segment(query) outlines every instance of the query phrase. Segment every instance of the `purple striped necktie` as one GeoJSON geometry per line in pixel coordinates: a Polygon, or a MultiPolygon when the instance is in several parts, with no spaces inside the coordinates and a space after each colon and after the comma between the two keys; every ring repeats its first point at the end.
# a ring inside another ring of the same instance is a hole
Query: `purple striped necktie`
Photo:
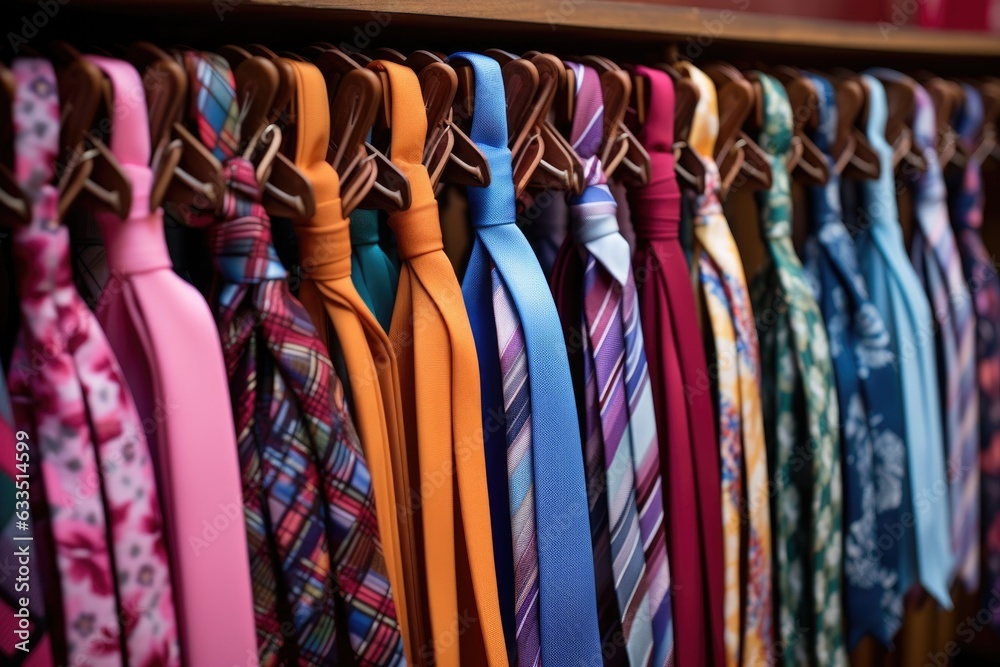
{"type": "Polygon", "coordinates": [[[955,235],[949,224],[944,178],[935,147],[937,125],[932,101],[925,89],[918,84],[914,117],[914,140],[928,164],[927,171],[912,178],[909,184],[914,199],[915,225],[910,257],[928,293],[938,325],[938,344],[943,347],[946,381],[944,400],[948,470],[952,523],[952,545],[957,575],[969,591],[975,591],[979,582],[979,400],[976,379],[976,333],[972,298],[963,276],[955,235]]]}
{"type": "MultiPolygon", "coordinates": [[[[576,106],[570,140],[586,163],[587,187],[581,196],[570,198],[571,236],[561,249],[553,272],[555,292],[566,327],[572,331],[579,326],[584,388],[585,457],[587,461],[588,488],[592,495],[607,494],[613,584],[598,588],[598,598],[615,597],[630,665],[665,665],[673,663],[673,640],[670,586],[656,425],[628,243],[619,233],[615,202],[608,188],[597,152],[601,141],[603,106],[599,79],[594,69],[570,63],[576,74],[576,106]],[[583,283],[582,295],[572,295],[583,283]]],[[[598,544],[595,540],[595,561],[599,561],[598,544]]]]}

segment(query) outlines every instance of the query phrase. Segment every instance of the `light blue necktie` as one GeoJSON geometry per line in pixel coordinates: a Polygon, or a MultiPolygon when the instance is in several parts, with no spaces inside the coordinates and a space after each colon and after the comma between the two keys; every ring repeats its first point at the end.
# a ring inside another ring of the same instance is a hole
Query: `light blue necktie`
{"type": "MultiPolygon", "coordinates": [[[[904,594],[916,580],[945,608],[951,608],[947,579],[955,564],[950,547],[950,529],[937,369],[933,343],[934,321],[926,295],[907,256],[898,216],[892,149],[885,139],[887,111],[885,88],[875,77],[865,74],[863,79],[869,91],[868,140],[880,156],[880,179],[862,181],[863,204],[858,215],[856,245],[859,262],[874,304],[885,319],[898,361],[898,372],[904,408],[909,480],[903,510],[915,517],[915,531],[903,530],[903,555],[900,573],[900,589],[904,594]]],[[[900,524],[905,530],[907,521],[900,524]]]]}
{"type": "Polygon", "coordinates": [[[826,326],[837,384],[845,469],[844,505],[845,509],[844,542],[845,602],[849,650],[869,632],[887,647],[901,624],[904,597],[899,587],[900,545],[896,539],[879,540],[901,522],[906,459],[904,440],[905,427],[899,383],[895,373],[896,360],[883,317],[871,301],[857,261],[856,250],[843,219],[840,197],[840,176],[833,170],[833,154],[838,118],[834,88],[827,78],[809,74],[818,92],[819,122],[811,136],[831,166],[828,183],[810,187],[811,229],[805,248],[805,267],[809,271],[826,326]]]}
{"type": "MultiPolygon", "coordinates": [[[[536,519],[539,578],[539,613],[542,665],[602,665],[601,648],[597,619],[593,556],[590,541],[589,511],[579,427],[569,365],[558,313],[542,271],[523,233],[515,226],[515,202],[500,65],[492,58],[470,53],[457,53],[450,59],[467,61],[473,68],[475,79],[475,104],[470,135],[489,160],[492,176],[489,188],[468,188],[470,213],[476,236],[463,283],[463,292],[477,347],[483,391],[483,416],[495,551],[511,549],[509,500],[494,502],[495,492],[515,488],[515,479],[508,477],[506,438],[502,428],[489,428],[505,415],[498,355],[492,272],[494,266],[520,320],[526,349],[530,400],[533,486],[536,519]],[[496,542],[497,523],[507,530],[506,542],[496,542]]],[[[509,652],[512,644],[512,600],[502,610],[509,652]]],[[[500,592],[513,592],[513,581],[503,581],[504,572],[498,572],[500,592]]]]}

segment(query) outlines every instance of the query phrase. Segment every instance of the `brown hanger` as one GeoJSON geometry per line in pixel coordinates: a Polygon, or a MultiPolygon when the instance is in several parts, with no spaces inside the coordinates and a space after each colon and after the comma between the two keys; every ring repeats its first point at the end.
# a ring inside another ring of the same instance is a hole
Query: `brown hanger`
{"type": "Polygon", "coordinates": [[[539,72],[539,87],[536,100],[541,108],[537,121],[543,148],[543,155],[529,182],[529,187],[545,190],[549,189],[581,193],[584,187],[583,170],[583,161],[555,125],[555,119],[562,113],[553,108],[558,97],[565,103],[566,96],[572,97],[572,88],[569,81],[571,73],[557,57],[535,51],[526,53],[524,57],[530,59],[539,72]]]}
{"type": "Polygon", "coordinates": [[[940,164],[944,167],[951,163],[964,168],[968,157],[967,153],[959,140],[959,136],[953,125],[953,118],[964,102],[964,95],[960,86],[946,79],[925,73],[921,76],[922,84],[930,96],[934,105],[936,125],[936,146],[940,164]]]}
{"type": "Polygon", "coordinates": [[[716,84],[720,121],[720,126],[715,151],[716,162],[719,166],[721,181],[721,194],[724,198],[739,175],[741,184],[756,190],[770,189],[772,179],[769,160],[764,152],[743,128],[748,127],[753,131],[758,131],[763,124],[762,94],[759,83],[750,81],[738,70],[726,63],[719,62],[705,66],[703,70],[716,84]]]}
{"type": "Polygon", "coordinates": [[[784,85],[792,112],[793,133],[792,146],[793,153],[789,163],[790,174],[797,180],[810,185],[823,185],[829,181],[829,163],[826,156],[809,137],[807,130],[815,130],[819,121],[819,105],[818,94],[812,81],[799,70],[786,66],[779,66],[772,69],[772,74],[784,85]]]}
{"type": "Polygon", "coordinates": [[[380,109],[384,119],[388,108],[387,91],[380,76],[371,70],[363,67],[352,57],[336,47],[329,47],[319,44],[307,51],[324,76],[331,99],[331,142],[328,159],[341,177],[342,204],[346,214],[358,206],[394,212],[407,209],[411,201],[409,182],[401,171],[385,155],[366,139],[380,109]]]}
{"type": "Polygon", "coordinates": [[[912,125],[915,102],[915,83],[910,79],[902,80],[884,79],[878,77],[885,87],[887,99],[887,121],[885,134],[887,141],[893,149],[893,169],[897,169],[904,160],[911,168],[921,173],[926,172],[927,168],[925,159],[914,146],[912,125]]]}
{"type": "Polygon", "coordinates": [[[30,202],[17,181],[13,170],[14,158],[14,138],[12,116],[12,106],[16,91],[16,82],[11,71],[0,62],[0,219],[9,224],[30,224],[32,214],[30,202]]]}
{"type": "Polygon", "coordinates": [[[837,133],[832,152],[834,159],[833,171],[845,179],[854,180],[875,179],[879,177],[881,169],[879,156],[871,145],[864,130],[868,112],[868,90],[861,80],[860,76],[847,70],[839,69],[834,72],[825,74],[829,78],[835,89],[838,117],[837,133]]]}
{"type": "Polygon", "coordinates": [[[697,86],[686,73],[678,70],[670,65],[661,63],[655,66],[670,75],[674,85],[675,102],[674,121],[674,141],[675,169],[680,186],[701,195],[705,188],[706,169],[703,160],[688,142],[695,112],[700,99],[700,91],[697,86]]]}

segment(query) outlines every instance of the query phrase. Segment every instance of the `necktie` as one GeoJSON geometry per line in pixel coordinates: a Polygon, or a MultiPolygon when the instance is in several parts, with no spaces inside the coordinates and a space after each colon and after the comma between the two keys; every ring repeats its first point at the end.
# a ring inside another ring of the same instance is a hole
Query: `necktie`
{"type": "Polygon", "coordinates": [[[148,211],[151,182],[149,134],[142,80],[134,69],[124,62],[95,56],[92,60],[110,78],[117,101],[110,147],[132,184],[132,208],[126,221],[106,212],[97,216],[105,242],[110,278],[96,305],[97,316],[124,371],[155,453],[177,592],[185,663],[215,665],[224,660],[245,663],[254,646],[250,577],[246,557],[246,537],[238,530],[218,530],[218,524],[238,520],[241,498],[235,436],[230,413],[224,363],[217,330],[202,295],[172,272],[164,237],[161,210],[148,211]]]}
{"type": "Polygon", "coordinates": [[[417,585],[408,511],[398,511],[405,506],[410,493],[406,480],[406,458],[399,403],[398,373],[392,351],[384,331],[358,294],[351,279],[351,245],[347,219],[342,215],[338,174],[326,161],[330,125],[326,86],[317,67],[299,62],[291,63],[296,75],[297,107],[296,164],[313,185],[318,209],[311,220],[295,220],[295,233],[299,243],[302,273],[299,297],[333,354],[343,356],[348,376],[343,379],[352,397],[352,414],[372,477],[371,483],[387,567],[403,631],[408,630],[410,613],[416,614],[416,592],[410,593],[417,585]]]}
{"type": "MultiPolygon", "coordinates": [[[[949,186],[951,217],[961,255],[965,278],[973,294],[976,317],[976,352],[980,409],[980,451],[982,470],[982,533],[985,559],[984,570],[986,578],[984,594],[992,597],[1000,588],[1000,441],[1000,340],[1000,284],[993,260],[982,239],[983,209],[983,193],[980,172],[981,164],[975,152],[983,117],[982,100],[976,88],[963,83],[965,100],[957,121],[957,129],[970,157],[965,169],[949,186]]],[[[994,617],[994,627],[1000,627],[1000,618],[994,617]]]]}
{"type": "MultiPolygon", "coordinates": [[[[767,458],[760,391],[760,356],[756,329],[741,258],[719,200],[720,176],[713,158],[718,126],[718,111],[715,88],[710,78],[692,65],[679,64],[701,90],[688,138],[706,166],[706,191],[697,198],[693,228],[701,294],[706,307],[714,356],[709,367],[714,371],[717,396],[723,515],[726,598],[725,609],[726,665],[773,665],[771,527],[768,500],[767,458]],[[741,535],[744,521],[747,526],[746,536],[741,535]],[[741,635],[740,619],[745,618],[741,635]]],[[[707,375],[704,381],[692,386],[694,390],[708,392],[707,375]]]]}
{"type": "Polygon", "coordinates": [[[596,614],[593,562],[586,515],[587,499],[582,455],[570,373],[556,308],[537,260],[515,221],[515,201],[503,97],[495,93],[503,87],[499,63],[489,57],[461,52],[450,58],[467,61],[474,69],[476,94],[470,136],[488,158],[492,175],[490,187],[468,189],[469,206],[476,237],[461,287],[476,343],[480,369],[485,446],[499,586],[506,595],[501,600],[508,641],[515,640],[516,664],[526,667],[548,663],[587,664],[600,660],[599,632],[596,614]],[[549,532],[556,521],[561,528],[559,535],[549,532]]]}
{"type": "Polygon", "coordinates": [[[659,438],[659,450],[669,474],[666,507],[671,567],[675,581],[684,582],[673,594],[678,662],[682,665],[722,664],[725,654],[723,635],[718,629],[724,625],[724,566],[719,458],[710,392],[694,389],[708,377],[704,348],[698,325],[690,271],[679,241],[680,197],[673,160],[673,131],[674,91],[669,75],[659,70],[640,68],[636,72],[648,80],[650,91],[649,116],[640,137],[650,156],[653,168],[648,186],[629,192],[637,243],[635,258],[640,308],[646,339],[652,343],[647,350],[659,438]]]}
{"type": "Polygon", "coordinates": [[[805,251],[807,268],[825,322],[837,384],[845,473],[844,504],[845,508],[844,547],[845,606],[848,649],[853,648],[868,632],[888,647],[901,624],[903,602],[899,579],[901,551],[898,540],[878,540],[884,534],[890,535],[902,518],[903,490],[907,482],[905,470],[904,420],[900,392],[894,369],[896,360],[882,315],[870,299],[858,263],[854,243],[843,221],[840,198],[840,178],[834,169],[833,146],[836,139],[838,113],[832,84],[825,77],[810,75],[818,93],[819,124],[812,133],[814,141],[831,166],[829,180],[825,185],[809,187],[812,224],[805,251]]]}
{"type": "Polygon", "coordinates": [[[14,249],[20,275],[22,326],[12,360],[11,389],[15,410],[15,424],[29,435],[31,466],[40,469],[40,484],[32,484],[39,502],[44,488],[57,568],[68,663],[99,665],[148,664],[181,665],[176,618],[153,463],[144,428],[121,371],[94,316],[75,292],[71,278],[68,229],[58,224],[58,192],[52,184],[59,134],[59,111],[54,70],[47,61],[23,59],[13,65],[17,84],[13,115],[15,130],[15,176],[31,201],[32,223],[14,230],[14,249]]]}
{"type": "MultiPolygon", "coordinates": [[[[949,224],[945,183],[936,150],[936,120],[932,101],[926,90],[917,84],[913,125],[915,148],[921,152],[927,162],[927,171],[921,174],[909,174],[905,180],[912,193],[915,217],[914,233],[910,251],[913,263],[928,295],[937,322],[936,339],[944,382],[941,386],[941,404],[944,410],[951,512],[951,544],[956,570],[952,575],[960,576],[968,591],[976,591],[979,579],[979,424],[975,358],[975,317],[971,296],[963,275],[954,232],[949,224]]],[[[890,70],[876,70],[877,75],[900,79],[905,76],[890,70]]]]}
{"type": "Polygon", "coordinates": [[[368,67],[387,73],[391,90],[391,159],[411,183],[412,206],[389,217],[388,223],[396,237],[400,262],[400,278],[389,335],[398,362],[405,429],[409,439],[409,450],[418,453],[411,465],[411,481],[420,492],[415,519],[423,559],[421,563],[430,618],[427,643],[415,650],[415,660],[451,667],[461,664],[498,666],[507,664],[494,565],[484,453],[478,366],[475,345],[460,287],[443,247],[436,203],[426,169],[421,163],[427,126],[417,75],[405,66],[377,60],[368,67]]]}
{"type": "Polygon", "coordinates": [[[357,291],[384,331],[389,330],[398,280],[398,270],[379,244],[379,224],[377,211],[359,209],[350,213],[350,241],[352,250],[351,263],[351,276],[357,291]]]}
{"type": "MultiPolygon", "coordinates": [[[[603,600],[615,596],[629,664],[672,665],[674,652],[669,567],[663,518],[663,496],[654,408],[644,349],[629,247],[618,229],[614,200],[608,188],[598,154],[603,126],[603,101],[598,75],[592,68],[568,62],[576,75],[576,101],[569,142],[585,162],[586,186],[582,195],[569,197],[570,235],[559,251],[551,280],[570,348],[580,345],[584,388],[581,404],[585,428],[584,444],[588,470],[595,475],[588,480],[591,505],[606,493],[610,554],[595,553],[595,562],[610,557],[614,584],[597,590],[599,607],[614,604],[603,600]]],[[[603,546],[603,537],[595,543],[595,552],[603,546]]],[[[603,627],[607,654],[607,629],[603,627]]]]}
{"type": "Polygon", "coordinates": [[[766,152],[773,174],[772,188],[758,195],[761,222],[770,260],[754,279],[753,305],[761,343],[765,430],[769,447],[767,454],[775,487],[772,520],[775,527],[780,609],[780,638],[789,649],[783,655],[786,665],[846,665],[841,626],[841,527],[842,493],[840,472],[839,413],[829,347],[822,318],[791,240],[791,199],[787,157],[791,144],[792,111],[783,87],[774,78],[758,72],[763,97],[764,119],[758,142],[766,152]]]}
{"type": "MultiPolygon", "coordinates": [[[[900,590],[907,591],[919,573],[920,584],[945,607],[950,608],[947,578],[951,566],[947,504],[941,501],[945,486],[943,448],[937,387],[938,383],[933,347],[926,342],[934,329],[930,307],[912,266],[907,259],[897,210],[891,148],[884,137],[887,112],[885,90],[880,82],[872,76],[862,75],[869,92],[869,114],[866,135],[879,155],[881,174],[877,181],[862,181],[863,204],[859,220],[851,226],[856,233],[856,249],[861,269],[873,303],[884,318],[898,363],[898,375],[905,421],[909,484],[904,491],[904,512],[914,517],[915,534],[903,536],[900,590]]],[[[853,207],[845,207],[845,213],[853,211],[853,207]]]]}
{"type": "MultiPolygon", "coordinates": [[[[343,394],[325,350],[304,308],[291,296],[285,270],[276,256],[253,165],[212,140],[220,119],[206,105],[206,92],[231,115],[238,114],[232,74],[222,59],[188,52],[185,58],[203,72],[195,81],[196,114],[203,140],[228,154],[224,166],[227,187],[220,216],[210,213],[195,217],[196,224],[208,224],[209,242],[220,280],[216,302],[239,440],[261,664],[317,665],[353,659],[365,665],[400,665],[404,661],[391,590],[382,572],[371,478],[344,407],[343,394]],[[335,624],[338,617],[344,624],[353,656],[340,655],[335,624]]],[[[238,123],[231,134],[238,141],[238,123]]]]}

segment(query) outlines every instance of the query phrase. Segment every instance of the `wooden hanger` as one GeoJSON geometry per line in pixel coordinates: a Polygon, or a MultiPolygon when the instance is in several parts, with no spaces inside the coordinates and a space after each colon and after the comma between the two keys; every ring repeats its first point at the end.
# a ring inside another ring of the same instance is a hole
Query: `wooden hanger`
{"type": "Polygon", "coordinates": [[[953,118],[964,102],[964,95],[960,86],[948,80],[924,72],[921,77],[922,84],[930,96],[934,105],[936,125],[936,146],[940,164],[944,167],[953,162],[958,166],[964,167],[968,156],[959,140],[959,136],[953,125],[953,118]]]}
{"type": "Polygon", "coordinates": [[[722,197],[726,195],[739,175],[742,184],[756,190],[770,189],[772,179],[769,160],[763,151],[743,128],[748,127],[753,131],[758,131],[763,124],[763,107],[759,82],[751,81],[731,65],[720,62],[706,66],[702,69],[716,84],[720,119],[719,136],[716,143],[715,158],[720,170],[722,197]]]}
{"type": "Polygon", "coordinates": [[[655,66],[670,76],[674,84],[675,100],[674,123],[674,142],[675,168],[680,186],[701,195],[705,189],[706,169],[701,157],[688,142],[695,112],[700,99],[700,91],[697,86],[685,72],[680,71],[669,64],[662,63],[655,66]]]}
{"type": "Polygon", "coordinates": [[[383,85],[383,79],[373,71],[363,67],[353,58],[336,47],[327,48],[320,43],[307,52],[323,74],[331,97],[331,144],[328,159],[341,177],[342,201],[345,207],[345,214],[357,206],[394,212],[410,208],[411,194],[408,180],[383,152],[366,140],[379,112],[386,118],[388,90],[383,85]]]}
{"type": "Polygon", "coordinates": [[[832,153],[834,160],[833,170],[843,178],[851,180],[878,179],[881,169],[879,157],[870,143],[864,130],[868,113],[868,92],[859,75],[844,69],[839,69],[824,75],[829,78],[835,89],[838,117],[837,131],[832,153]]]}
{"type": "Polygon", "coordinates": [[[823,185],[829,181],[829,164],[826,156],[809,137],[807,131],[815,129],[819,121],[819,104],[818,95],[814,83],[799,70],[786,66],[779,66],[772,69],[772,74],[784,85],[792,112],[793,133],[792,146],[793,153],[789,163],[790,174],[796,179],[808,185],[823,185]]]}
{"type": "Polygon", "coordinates": [[[123,219],[127,218],[131,209],[132,186],[121,165],[106,145],[104,136],[94,131],[94,123],[103,109],[106,118],[110,118],[113,108],[113,94],[110,82],[98,67],[82,57],[78,51],[67,42],[53,42],[48,45],[48,54],[56,69],[61,110],[61,159],[66,166],[59,181],[59,213],[62,218],[76,200],[82,200],[94,209],[111,212],[123,219]]]}
{"type": "Polygon", "coordinates": [[[567,96],[572,97],[569,76],[570,72],[556,56],[533,51],[524,54],[535,66],[539,73],[539,87],[537,95],[544,112],[538,115],[539,131],[543,146],[543,156],[531,177],[529,186],[536,189],[566,191],[582,193],[584,185],[582,160],[561,132],[556,128],[555,120],[561,113],[554,108],[557,97],[565,102],[567,96]]]}
{"type": "Polygon", "coordinates": [[[921,173],[926,172],[927,166],[925,159],[914,147],[912,124],[915,104],[915,83],[910,80],[902,80],[884,79],[876,75],[885,87],[887,99],[887,109],[886,140],[893,149],[893,169],[897,169],[904,160],[911,168],[921,173]]]}

